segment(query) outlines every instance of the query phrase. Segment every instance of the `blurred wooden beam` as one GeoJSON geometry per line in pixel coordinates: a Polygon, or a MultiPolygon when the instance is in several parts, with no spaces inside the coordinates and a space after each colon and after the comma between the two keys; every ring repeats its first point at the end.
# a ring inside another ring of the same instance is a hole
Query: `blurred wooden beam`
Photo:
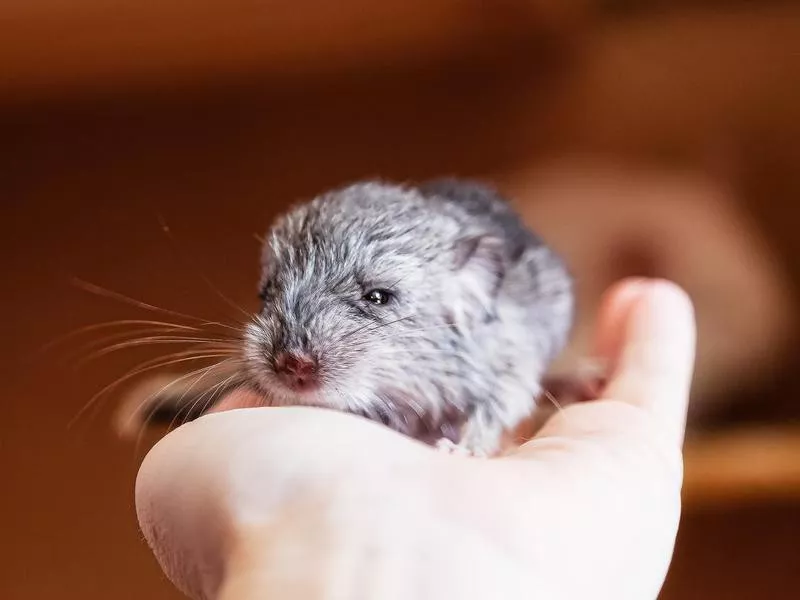
{"type": "Polygon", "coordinates": [[[255,73],[263,75],[317,75],[351,69],[388,68],[395,64],[426,63],[470,52],[490,52],[541,31],[555,31],[579,17],[589,0],[495,0],[486,3],[479,0],[294,0],[281,2],[277,0],[200,0],[190,3],[168,0],[154,2],[85,0],[4,0],[0,5],[0,98],[33,96],[67,90],[111,89],[142,83],[158,83],[255,73]]]}

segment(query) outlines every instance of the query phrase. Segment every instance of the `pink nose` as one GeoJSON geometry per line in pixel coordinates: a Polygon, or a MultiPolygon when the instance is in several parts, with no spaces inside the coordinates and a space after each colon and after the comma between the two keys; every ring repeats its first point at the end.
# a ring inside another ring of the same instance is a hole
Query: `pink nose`
{"type": "Polygon", "coordinates": [[[275,368],[276,372],[286,383],[292,387],[301,388],[306,387],[314,383],[316,379],[317,369],[317,363],[313,358],[303,355],[284,352],[277,357],[275,363],[275,368]]]}

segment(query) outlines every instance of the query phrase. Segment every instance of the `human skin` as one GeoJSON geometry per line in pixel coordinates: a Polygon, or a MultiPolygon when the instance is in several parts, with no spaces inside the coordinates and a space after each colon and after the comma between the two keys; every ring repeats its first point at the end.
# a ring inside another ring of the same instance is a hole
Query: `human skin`
{"type": "Polygon", "coordinates": [[[685,293],[670,282],[637,279],[619,282],[606,294],[596,333],[595,357],[609,362],[611,376],[599,400],[571,405],[555,415],[533,438],[500,458],[484,459],[444,454],[365,419],[329,410],[298,407],[246,408],[254,399],[238,392],[225,399],[217,411],[179,428],[156,444],[142,463],[136,485],[136,504],[141,529],[167,577],[191,598],[233,600],[260,598],[301,600],[500,599],[511,598],[649,600],[658,596],[672,556],[681,508],[682,446],[696,340],[693,307],[685,293]]]}

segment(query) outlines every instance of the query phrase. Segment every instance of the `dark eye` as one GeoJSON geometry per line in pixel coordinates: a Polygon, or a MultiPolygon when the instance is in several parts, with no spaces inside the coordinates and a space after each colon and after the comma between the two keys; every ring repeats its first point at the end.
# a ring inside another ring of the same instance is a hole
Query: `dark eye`
{"type": "Polygon", "coordinates": [[[388,291],[380,289],[373,289],[365,294],[362,298],[366,301],[376,305],[384,305],[388,303],[392,298],[392,294],[388,291]]]}

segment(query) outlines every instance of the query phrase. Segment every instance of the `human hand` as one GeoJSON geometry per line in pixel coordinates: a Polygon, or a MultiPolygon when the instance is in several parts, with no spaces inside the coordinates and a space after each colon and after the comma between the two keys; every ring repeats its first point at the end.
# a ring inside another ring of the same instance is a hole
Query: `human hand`
{"type": "MultiPolygon", "coordinates": [[[[513,598],[646,600],[657,597],[671,559],[679,519],[682,476],[681,449],[694,354],[695,332],[692,305],[683,292],[668,282],[623,281],[608,293],[597,331],[596,356],[610,361],[612,374],[600,400],[569,406],[554,416],[534,438],[501,458],[475,459],[443,454],[364,419],[328,410],[305,408],[246,408],[207,415],[168,434],[148,453],[137,478],[136,501],[141,529],[169,579],[192,598],[238,600],[253,598],[320,599],[469,599],[513,598]]],[[[253,399],[240,392],[224,400],[223,409],[249,405],[253,399]]]]}

